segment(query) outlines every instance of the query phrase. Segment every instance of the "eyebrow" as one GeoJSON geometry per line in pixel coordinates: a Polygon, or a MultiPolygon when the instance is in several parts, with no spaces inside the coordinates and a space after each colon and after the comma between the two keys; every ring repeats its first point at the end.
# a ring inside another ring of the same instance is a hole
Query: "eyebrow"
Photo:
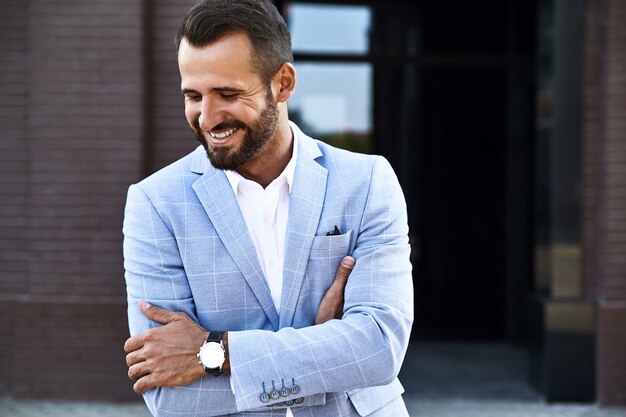
{"type": "MultiPolygon", "coordinates": [[[[211,89],[211,91],[218,92],[222,92],[241,93],[245,91],[245,90],[232,87],[228,87],[224,86],[225,87],[215,87],[211,89]]],[[[195,90],[191,89],[184,88],[186,89],[181,89],[181,93],[184,95],[191,93],[199,93],[195,90]]]]}

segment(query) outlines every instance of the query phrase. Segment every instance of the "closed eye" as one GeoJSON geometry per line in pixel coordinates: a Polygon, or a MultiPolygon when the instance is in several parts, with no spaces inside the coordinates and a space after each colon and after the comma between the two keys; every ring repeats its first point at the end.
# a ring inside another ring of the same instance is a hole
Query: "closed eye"
{"type": "Polygon", "coordinates": [[[191,101],[197,101],[201,100],[202,96],[197,92],[193,90],[189,89],[183,89],[181,92],[186,100],[191,101]]]}
{"type": "Polygon", "coordinates": [[[238,94],[220,94],[221,98],[226,101],[233,101],[237,99],[238,98],[238,94]]]}

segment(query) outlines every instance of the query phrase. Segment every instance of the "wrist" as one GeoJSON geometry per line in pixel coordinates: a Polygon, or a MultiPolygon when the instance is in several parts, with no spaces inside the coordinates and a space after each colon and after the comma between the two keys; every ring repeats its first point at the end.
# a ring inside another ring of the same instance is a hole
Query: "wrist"
{"type": "Polygon", "coordinates": [[[228,332],[224,332],[222,336],[222,341],[224,349],[225,354],[225,358],[224,362],[222,366],[222,372],[228,375],[230,375],[230,363],[229,359],[228,338],[228,332]]]}

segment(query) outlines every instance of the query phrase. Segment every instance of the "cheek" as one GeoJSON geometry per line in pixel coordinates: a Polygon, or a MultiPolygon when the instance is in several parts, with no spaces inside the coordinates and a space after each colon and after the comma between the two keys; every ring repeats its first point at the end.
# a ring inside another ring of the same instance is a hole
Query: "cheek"
{"type": "Polygon", "coordinates": [[[185,102],[184,109],[185,114],[187,118],[189,118],[195,113],[199,113],[198,110],[198,106],[194,106],[193,103],[185,102]]]}
{"type": "Polygon", "coordinates": [[[185,117],[189,124],[193,126],[193,125],[199,118],[200,114],[201,113],[191,106],[186,105],[185,108],[185,117]]]}

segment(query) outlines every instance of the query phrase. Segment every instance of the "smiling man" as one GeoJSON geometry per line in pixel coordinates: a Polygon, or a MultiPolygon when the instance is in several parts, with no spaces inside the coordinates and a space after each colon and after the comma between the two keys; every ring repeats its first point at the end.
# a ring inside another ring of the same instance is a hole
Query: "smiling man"
{"type": "Polygon", "coordinates": [[[391,167],[382,157],[362,155],[336,149],[304,135],[288,118],[287,103],[296,85],[289,33],[279,13],[268,0],[206,0],[189,10],[176,37],[186,119],[202,147],[130,188],[124,220],[124,250],[131,336],[125,344],[130,375],[154,416],[408,416],[397,377],[406,351],[413,315],[411,271],[404,197],[391,167]]]}
{"type": "Polygon", "coordinates": [[[179,40],[178,59],[182,82],[182,91],[185,97],[185,114],[194,134],[205,148],[209,159],[213,167],[224,170],[235,170],[245,177],[266,186],[279,175],[291,158],[292,148],[292,136],[288,121],[286,107],[279,111],[278,106],[284,107],[295,86],[295,70],[291,62],[285,62],[271,79],[265,80],[252,67],[253,46],[245,32],[236,32],[224,37],[219,41],[204,47],[192,44],[186,37],[179,40]]]}

